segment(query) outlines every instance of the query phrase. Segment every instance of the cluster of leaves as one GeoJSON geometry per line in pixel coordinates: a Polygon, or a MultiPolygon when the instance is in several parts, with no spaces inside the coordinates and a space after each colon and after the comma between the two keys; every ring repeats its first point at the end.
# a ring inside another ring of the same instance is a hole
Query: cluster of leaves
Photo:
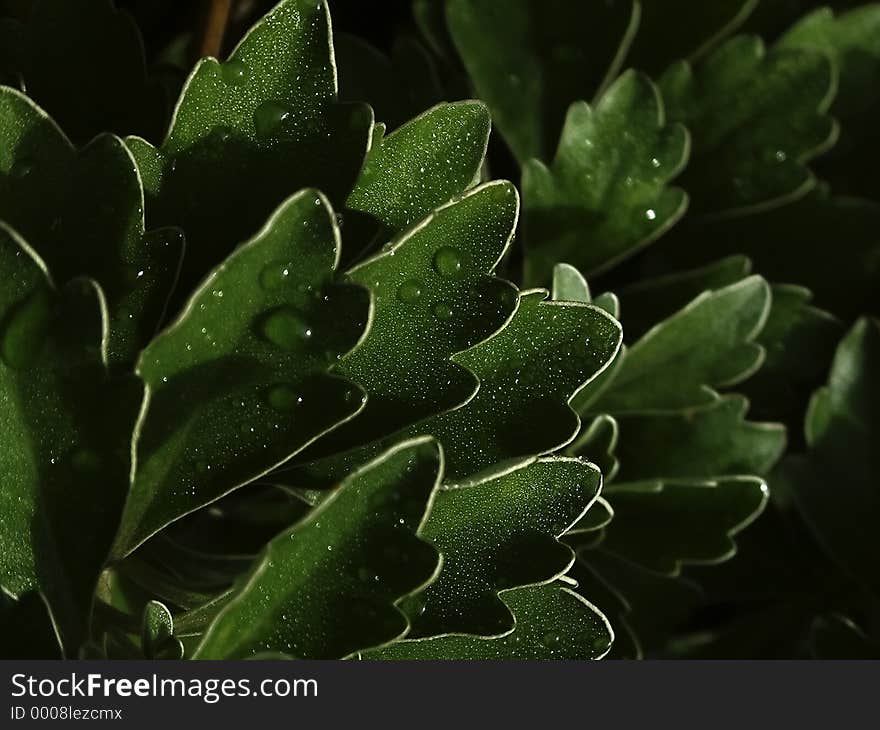
{"type": "Polygon", "coordinates": [[[0,572],[3,655],[132,658],[585,658],[643,656],[871,656],[880,642],[878,543],[870,528],[880,513],[876,444],[880,406],[871,376],[880,354],[880,210],[871,165],[880,100],[871,97],[880,74],[880,5],[787,18],[792,3],[523,0],[414,0],[415,34],[399,37],[389,57],[358,37],[333,32],[325,1],[284,0],[259,20],[223,62],[204,57],[188,75],[162,138],[172,81],[149,72],[136,27],[110,0],[41,0],[0,26],[0,178],[0,572]],[[491,179],[500,170],[521,184],[491,179]]]}

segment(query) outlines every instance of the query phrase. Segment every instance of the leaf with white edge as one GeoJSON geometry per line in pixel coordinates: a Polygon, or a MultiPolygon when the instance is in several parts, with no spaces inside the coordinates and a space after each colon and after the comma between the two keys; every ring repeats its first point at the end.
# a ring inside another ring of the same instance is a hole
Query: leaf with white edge
{"type": "Polygon", "coordinates": [[[16,61],[23,85],[29,96],[49,112],[72,139],[81,144],[106,131],[118,134],[139,134],[152,138],[159,136],[166,119],[167,103],[162,86],[146,73],[144,48],[137,25],[127,12],[117,9],[111,0],[37,0],[32,3],[22,28],[16,61]]]}
{"type": "Polygon", "coordinates": [[[202,59],[189,77],[177,105],[168,136],[158,148],[136,137],[127,141],[145,180],[148,225],[180,226],[187,237],[187,252],[181,276],[182,289],[188,291],[241,241],[251,236],[282,201],[301,188],[314,187],[324,191],[335,205],[340,208],[357,177],[368,149],[373,122],[371,109],[362,105],[337,104],[329,16],[324,0],[284,0],[252,28],[224,64],[212,58],[202,59]]]}
{"type": "Polygon", "coordinates": [[[27,97],[11,88],[0,87],[0,218],[17,230],[40,254],[59,283],[85,274],[99,282],[106,296],[110,319],[109,359],[112,365],[130,364],[157,329],[180,266],[184,246],[178,231],[161,230],[144,233],[143,192],[136,165],[120,138],[102,134],[78,152],[51,119],[27,97]]]}
{"type": "Polygon", "coordinates": [[[717,399],[713,389],[737,384],[757,370],[764,358],[763,348],[754,342],[766,321],[771,303],[771,289],[761,277],[753,276],[714,292],[705,292],[675,314],[654,327],[627,351],[613,381],[590,407],[590,412],[620,413],[671,410],[708,404],[717,399]]]}
{"type": "Polygon", "coordinates": [[[703,267],[645,279],[622,289],[620,295],[626,318],[625,336],[628,342],[636,341],[657,323],[669,317],[705,291],[715,290],[728,286],[744,279],[751,273],[752,267],[750,260],[744,256],[730,256],[703,267]]]}
{"type": "MultiPolygon", "coordinates": [[[[785,429],[781,424],[752,422],[745,420],[749,402],[741,396],[731,394],[706,405],[674,412],[620,414],[615,418],[620,432],[614,453],[621,466],[615,477],[617,482],[668,479],[710,478],[726,475],[748,474],[765,475],[782,455],[786,441],[785,429]]],[[[578,453],[592,456],[585,450],[578,453]]]]}
{"type": "Polygon", "coordinates": [[[877,566],[880,561],[880,540],[875,529],[880,519],[880,451],[876,448],[880,440],[880,395],[875,380],[880,360],[880,326],[875,320],[860,319],[837,348],[828,385],[813,394],[804,429],[809,448],[806,457],[790,457],[781,475],[806,521],[828,553],[851,574],[873,589],[880,587],[877,566]]]}
{"type": "MultiPolygon", "coordinates": [[[[347,200],[348,208],[378,221],[378,230],[374,235],[382,244],[427,216],[434,210],[471,187],[480,170],[486,151],[490,127],[489,112],[481,102],[465,101],[436,106],[404,124],[387,136],[382,135],[382,126],[378,127],[362,172],[347,200]]],[[[346,230],[346,246],[350,246],[349,235],[346,230]]],[[[362,246],[348,253],[356,255],[362,246]]],[[[358,242],[365,245],[370,241],[358,242]]]]}
{"type": "Polygon", "coordinates": [[[601,487],[601,474],[595,466],[577,459],[553,457],[519,464],[464,483],[452,485],[438,492],[429,516],[419,535],[436,547],[443,556],[443,566],[438,579],[420,593],[402,602],[400,607],[408,617],[412,628],[408,636],[414,638],[451,633],[500,635],[513,628],[514,619],[498,593],[503,590],[553,581],[567,571],[575,558],[572,549],[557,540],[590,508],[601,487]]]}
{"type": "Polygon", "coordinates": [[[442,451],[430,437],[404,442],[352,474],[301,522],[272,540],[249,574],[242,579],[229,602],[211,624],[195,654],[195,659],[242,658],[264,651],[279,651],[298,658],[343,658],[363,650],[384,645],[405,635],[409,624],[395,603],[433,580],[440,566],[440,555],[434,547],[417,537],[442,477],[442,451]]]}
{"type": "Polygon", "coordinates": [[[684,123],[693,134],[693,154],[680,183],[691,193],[693,211],[705,214],[729,214],[779,206],[805,196],[817,183],[806,163],[829,148],[837,138],[837,124],[827,114],[836,90],[835,68],[825,54],[799,49],[766,49],[762,41],[754,36],[736,36],[692,68],[686,61],[673,64],[659,82],[670,121],[684,123]]]}
{"type": "Polygon", "coordinates": [[[141,643],[144,657],[148,659],[158,659],[162,658],[179,659],[183,658],[183,645],[174,635],[174,622],[170,611],[164,604],[158,601],[152,600],[145,605],[142,616],[141,643]]]}
{"type": "Polygon", "coordinates": [[[501,637],[450,635],[423,639],[399,641],[384,648],[362,654],[363,659],[410,660],[538,660],[542,659],[571,660],[601,659],[607,653],[614,639],[614,633],[606,618],[590,603],[569,588],[557,583],[505,591],[500,597],[516,618],[516,624],[513,630],[501,637]]]}
{"type": "Polygon", "coordinates": [[[446,7],[449,31],[480,97],[488,103],[495,123],[520,162],[533,158],[547,159],[555,145],[568,107],[575,99],[593,99],[609,79],[615,77],[638,21],[638,4],[627,0],[609,3],[584,3],[567,0],[510,0],[500,3],[495,0],[448,0],[446,7]]]}
{"type": "Polygon", "coordinates": [[[575,394],[609,365],[618,350],[622,336],[619,324],[604,311],[588,304],[546,301],[546,289],[521,293],[516,311],[504,327],[489,339],[453,357],[452,361],[472,372],[481,383],[475,395],[462,406],[418,422],[390,438],[272,475],[274,480],[292,486],[328,486],[396,439],[427,434],[435,436],[444,446],[447,479],[455,483],[507,460],[551,453],[575,438],[580,421],[569,405],[575,394]]]}
{"type": "Polygon", "coordinates": [[[762,479],[750,477],[731,477],[709,481],[675,481],[616,484],[603,493],[614,509],[615,519],[605,528],[604,549],[637,564],[664,574],[677,575],[684,564],[715,564],[734,556],[736,548],[733,537],[758,517],[766,505],[769,491],[762,479]]]}
{"type": "Polygon", "coordinates": [[[778,45],[784,48],[804,48],[823,52],[833,59],[839,70],[839,87],[831,111],[841,121],[841,137],[820,168],[823,177],[828,177],[838,193],[852,192],[876,199],[880,192],[876,172],[880,151],[876,141],[876,131],[880,118],[880,103],[874,94],[865,91],[875,87],[880,79],[880,5],[871,3],[838,15],[830,8],[821,8],[806,16],[781,38],[778,45]]]}
{"type": "Polygon", "coordinates": [[[747,20],[758,4],[760,0],[715,0],[695,3],[691,0],[640,0],[641,11],[638,31],[626,59],[627,65],[641,69],[652,75],[662,73],[669,64],[682,58],[693,59],[700,57],[738,29],[747,20]]]}
{"type": "Polygon", "coordinates": [[[538,160],[530,160],[523,168],[524,217],[528,245],[526,253],[526,281],[537,285],[546,283],[556,262],[564,260],[574,264],[588,277],[605,270],[657,239],[686,213],[688,196],[682,189],[668,186],[688,162],[689,134],[681,124],[666,124],[662,100],[654,84],[644,75],[627,71],[603,95],[594,110],[584,102],[576,102],[569,109],[556,154],[550,167],[538,160]]]}
{"type": "Polygon", "coordinates": [[[605,481],[609,482],[615,477],[619,468],[619,463],[616,452],[619,435],[619,429],[616,419],[608,415],[604,414],[597,417],[587,426],[583,427],[576,441],[567,448],[566,452],[571,455],[580,455],[599,466],[605,481]]]}
{"type": "Polygon", "coordinates": [[[610,523],[614,517],[613,509],[608,501],[601,496],[596,498],[588,510],[565,534],[566,538],[584,533],[594,533],[600,531],[610,523]]]}
{"type": "Polygon", "coordinates": [[[565,263],[557,263],[553,269],[552,299],[556,301],[569,301],[587,303],[592,302],[592,296],[588,283],[581,273],[575,267],[565,263]]]}
{"type": "Polygon", "coordinates": [[[77,280],[56,292],[43,263],[13,230],[0,223],[0,271],[5,284],[0,295],[0,430],[4,434],[0,451],[0,588],[15,598],[37,589],[44,595],[67,656],[75,656],[86,635],[95,586],[109,552],[130,481],[130,439],[144,387],[132,377],[110,379],[106,371],[106,310],[99,287],[89,280],[77,280]]]}
{"type": "Polygon", "coordinates": [[[405,232],[381,252],[347,272],[350,278],[372,292],[375,309],[371,328],[361,345],[335,368],[335,372],[358,383],[368,394],[367,406],[358,417],[297,460],[302,461],[367,443],[469,400],[479,386],[476,376],[450,357],[491,335],[508,320],[517,303],[516,288],[492,274],[508,247],[516,227],[518,202],[515,188],[508,182],[492,182],[474,189],[460,199],[443,206],[417,226],[405,232]]]}
{"type": "Polygon", "coordinates": [[[355,415],[363,406],[365,395],[355,385],[329,371],[359,341],[370,317],[369,295],[360,287],[335,281],[340,242],[333,211],[321,193],[307,189],[295,195],[279,208],[261,231],[215,270],[194,294],[179,319],[153,341],[141,356],[137,370],[149,387],[149,400],[142,415],[137,446],[138,468],[116,545],[119,558],[169,523],[266,473],[326,432],[355,415]]]}

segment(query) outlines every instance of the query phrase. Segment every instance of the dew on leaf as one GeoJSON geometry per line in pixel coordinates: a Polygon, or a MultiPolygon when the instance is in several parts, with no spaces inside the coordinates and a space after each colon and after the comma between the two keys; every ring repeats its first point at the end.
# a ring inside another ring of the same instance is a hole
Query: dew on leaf
{"type": "Polygon", "coordinates": [[[242,86],[247,82],[250,76],[250,70],[246,64],[238,60],[231,60],[221,65],[221,75],[225,83],[234,86],[242,86]]]}
{"type": "Polygon", "coordinates": [[[291,411],[301,403],[302,399],[293,387],[285,384],[280,384],[271,387],[266,398],[270,406],[276,411],[287,412],[291,411]]]}
{"type": "Polygon", "coordinates": [[[453,310],[449,305],[443,302],[439,302],[433,306],[432,310],[435,316],[442,321],[448,321],[452,319],[453,315],[453,310]]]}
{"type": "Polygon", "coordinates": [[[265,290],[269,290],[277,288],[287,283],[290,279],[292,268],[292,263],[276,261],[268,263],[262,270],[259,277],[260,284],[265,290]]]}
{"type": "Polygon", "coordinates": [[[448,246],[442,246],[436,251],[433,261],[434,267],[438,274],[445,277],[454,277],[460,274],[462,266],[462,258],[459,252],[455,248],[448,246]]]}
{"type": "Polygon", "coordinates": [[[253,117],[256,132],[258,136],[267,137],[274,135],[281,129],[283,125],[290,117],[291,112],[286,106],[274,101],[266,101],[259,105],[255,111],[253,117]]]}
{"type": "Polygon", "coordinates": [[[397,294],[399,301],[406,303],[414,303],[421,297],[422,293],[421,283],[413,279],[405,281],[398,289],[397,294]]]}
{"type": "Polygon", "coordinates": [[[265,339],[283,349],[294,349],[310,338],[313,333],[312,328],[296,310],[288,306],[283,306],[268,314],[262,321],[260,325],[260,332],[265,339]]]}

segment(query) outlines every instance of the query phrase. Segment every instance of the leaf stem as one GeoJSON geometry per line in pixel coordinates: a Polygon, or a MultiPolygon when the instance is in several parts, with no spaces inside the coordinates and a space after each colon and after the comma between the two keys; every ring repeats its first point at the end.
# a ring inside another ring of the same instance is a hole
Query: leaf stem
{"type": "Polygon", "coordinates": [[[198,51],[200,57],[210,56],[218,57],[221,51],[225,33],[232,13],[233,0],[210,0],[206,9],[198,51]]]}

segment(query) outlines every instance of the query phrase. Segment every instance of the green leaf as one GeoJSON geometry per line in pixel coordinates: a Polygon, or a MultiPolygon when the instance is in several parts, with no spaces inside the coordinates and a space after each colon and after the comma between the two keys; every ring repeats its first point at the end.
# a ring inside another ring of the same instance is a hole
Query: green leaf
{"type": "Polygon", "coordinates": [[[595,412],[619,413],[670,410],[705,405],[718,399],[712,388],[735,385],[757,370],[764,358],[763,349],[754,342],[766,322],[771,302],[770,288],[762,278],[753,276],[714,292],[705,292],[671,317],[657,325],[628,350],[610,386],[588,410],[595,412]]]}
{"type": "Polygon", "coordinates": [[[638,31],[627,56],[627,64],[653,74],[661,73],[669,64],[682,58],[693,59],[700,57],[741,26],[756,8],[760,0],[718,0],[696,3],[691,0],[640,0],[641,11],[638,31]]]}
{"type": "Polygon", "coordinates": [[[409,636],[414,638],[452,633],[500,635],[513,629],[514,618],[499,596],[499,591],[553,581],[566,572],[574,560],[574,552],[557,540],[583,515],[597,496],[601,483],[601,473],[592,465],[576,459],[552,457],[548,459],[521,463],[469,482],[448,487],[438,492],[427,520],[419,535],[436,547],[443,556],[443,566],[438,579],[424,590],[400,604],[413,626],[409,636]]]}
{"type": "Polygon", "coordinates": [[[622,289],[620,293],[626,315],[626,338],[628,342],[636,341],[658,323],[669,317],[705,291],[720,289],[742,280],[751,273],[751,261],[744,256],[734,255],[699,268],[643,279],[622,289]]]}
{"type": "Polygon", "coordinates": [[[515,313],[504,328],[487,340],[453,357],[451,361],[474,373],[480,384],[476,394],[462,406],[413,424],[392,437],[274,474],[273,481],[294,486],[328,486],[396,439],[432,434],[444,445],[447,478],[455,483],[509,459],[552,453],[575,437],[580,421],[568,404],[577,392],[606,368],[619,348],[621,336],[619,324],[604,311],[586,304],[546,301],[547,290],[535,290],[521,293],[515,313]]]}
{"type": "MultiPolygon", "coordinates": [[[[778,424],[749,422],[745,420],[749,402],[741,396],[731,394],[704,406],[675,412],[619,414],[616,419],[620,433],[615,452],[621,466],[615,478],[618,482],[666,479],[710,478],[725,475],[750,474],[763,475],[769,471],[783,453],[786,439],[784,427],[778,424]]],[[[581,453],[593,457],[586,448],[581,453]]]]}
{"type": "Polygon", "coordinates": [[[880,119],[880,104],[874,95],[865,91],[874,87],[880,79],[880,5],[867,4],[836,16],[832,8],[822,8],[805,17],[784,35],[778,44],[784,48],[804,48],[823,52],[832,58],[839,70],[839,88],[831,110],[841,123],[841,137],[822,167],[822,173],[829,174],[835,190],[877,198],[880,188],[876,181],[876,170],[880,152],[876,142],[876,129],[880,119]]]}
{"type": "Polygon", "coordinates": [[[110,547],[129,485],[131,432],[144,388],[132,378],[110,379],[106,372],[106,309],[100,289],[90,280],[77,280],[58,292],[50,281],[44,264],[12,229],[0,223],[0,271],[5,284],[0,295],[0,427],[4,434],[0,454],[0,513],[4,517],[0,535],[0,587],[14,598],[38,589],[44,595],[67,655],[74,657],[84,638],[90,615],[93,592],[110,547]]]}
{"type": "MultiPolygon", "coordinates": [[[[347,207],[378,221],[379,227],[373,238],[384,243],[470,187],[479,173],[486,151],[490,127],[489,112],[481,102],[466,101],[450,104],[440,104],[409,121],[386,137],[382,124],[375,128],[372,145],[363,170],[347,200],[347,207]]],[[[346,245],[350,237],[346,231],[346,245]]]]}
{"type": "Polygon", "coordinates": [[[149,386],[150,398],[139,425],[138,468],[114,552],[120,557],[170,522],[209,503],[269,471],[327,431],[356,414],[363,407],[364,395],[355,385],[328,372],[359,341],[369,317],[368,293],[359,287],[335,282],[339,251],[339,233],[331,207],[320,193],[307,189],[289,198],[253,239],[239,248],[192,296],[181,317],[153,341],[141,356],[137,371],[149,386]]]}
{"type": "Polygon", "coordinates": [[[169,134],[158,149],[137,137],[128,141],[145,181],[149,225],[176,225],[185,231],[188,249],[181,276],[181,286],[187,292],[239,242],[248,238],[286,197],[304,187],[318,187],[340,208],[356,179],[369,146],[373,115],[367,106],[338,104],[327,7],[323,0],[284,0],[252,28],[224,64],[210,58],[201,59],[189,78],[179,99],[169,134]]]}
{"type": "Polygon", "coordinates": [[[512,631],[501,637],[489,637],[453,635],[397,642],[381,649],[363,654],[363,659],[431,660],[448,659],[488,660],[511,659],[525,660],[546,659],[565,659],[574,660],[599,659],[607,653],[614,639],[613,631],[605,618],[593,605],[565,586],[552,584],[507,591],[501,594],[504,602],[516,618],[516,624],[512,631]]]}
{"type": "Polygon", "coordinates": [[[149,601],[144,608],[142,619],[141,639],[144,656],[148,659],[167,658],[180,660],[183,656],[183,644],[174,637],[174,622],[170,611],[164,604],[158,601],[149,601]]]}
{"type": "Polygon", "coordinates": [[[875,528],[880,516],[880,491],[878,485],[880,458],[876,445],[880,439],[880,401],[874,379],[880,360],[880,326],[873,320],[863,319],[858,321],[839,346],[833,362],[828,386],[816,392],[811,402],[805,425],[807,442],[810,448],[806,458],[791,459],[783,475],[803,516],[827,551],[850,573],[875,590],[880,588],[876,567],[880,558],[880,547],[875,528]]]}
{"type": "Polygon", "coordinates": [[[689,200],[683,190],[668,186],[686,164],[689,152],[689,135],[681,124],[666,125],[662,101],[656,88],[646,76],[628,71],[604,93],[594,110],[584,102],[575,103],[569,109],[555,158],[549,168],[538,160],[530,160],[523,169],[525,224],[529,242],[526,265],[528,282],[542,284],[549,279],[554,264],[561,260],[570,261],[589,277],[612,266],[658,238],[684,214],[689,200]]]}
{"type": "Polygon", "coordinates": [[[502,3],[491,0],[448,0],[446,6],[449,31],[480,97],[489,105],[495,123],[520,163],[534,157],[546,159],[556,144],[567,108],[576,99],[592,99],[617,73],[628,43],[638,24],[638,3],[581,3],[568,0],[512,0],[502,3]]]}
{"type": "Polygon", "coordinates": [[[733,477],[710,481],[660,481],[615,485],[604,492],[614,511],[615,519],[605,528],[604,549],[651,570],[670,575],[678,575],[683,564],[714,564],[728,559],[734,555],[736,549],[733,537],[757,518],[765,507],[769,491],[763,480],[751,477],[733,477]]]}
{"type": "Polygon", "coordinates": [[[371,329],[359,347],[335,368],[338,373],[358,383],[370,394],[366,408],[355,421],[320,443],[309,455],[333,453],[369,442],[470,399],[479,386],[474,374],[450,359],[453,354],[489,336],[505,323],[516,305],[516,290],[512,285],[493,276],[494,269],[508,247],[516,225],[518,204],[515,188],[507,182],[494,182],[474,189],[464,197],[445,206],[395,240],[380,253],[350,270],[349,277],[371,291],[375,305],[371,329]]]}
{"type": "Polygon", "coordinates": [[[28,95],[49,112],[72,139],[81,145],[101,133],[138,134],[153,138],[160,135],[166,120],[167,102],[161,85],[146,74],[143,43],[134,20],[125,12],[118,10],[110,0],[36,0],[29,9],[28,18],[22,27],[17,66],[28,95]]]}
{"type": "Polygon", "coordinates": [[[156,331],[177,276],[184,245],[177,231],[161,230],[145,234],[142,187],[135,164],[120,138],[102,134],[78,152],[50,118],[27,98],[13,89],[0,87],[0,216],[36,248],[60,283],[84,274],[98,280],[106,294],[110,317],[109,359],[112,365],[130,364],[156,331]]]}
{"type": "Polygon", "coordinates": [[[686,124],[693,136],[693,155],[680,183],[691,193],[695,212],[717,214],[771,208],[805,196],[817,183],[806,163],[830,147],[837,138],[837,125],[827,114],[836,90],[835,68],[824,54],[798,49],[766,49],[758,37],[738,35],[693,68],[685,61],[674,64],[662,77],[660,84],[670,121],[686,124]]]}
{"type": "Polygon", "coordinates": [[[619,462],[615,453],[619,437],[619,430],[617,420],[609,415],[603,414],[593,419],[589,426],[582,428],[580,435],[574,443],[567,448],[567,453],[574,455],[588,455],[589,460],[599,466],[606,482],[610,482],[617,474],[619,467],[619,462]]]}
{"type": "Polygon", "coordinates": [[[556,301],[567,301],[587,303],[591,303],[592,297],[588,283],[578,269],[566,263],[557,263],[553,269],[552,299],[556,301]]]}
{"type": "Polygon", "coordinates": [[[429,438],[404,442],[353,474],[301,522],[272,540],[249,574],[239,584],[232,599],[212,623],[196,651],[195,658],[241,658],[264,651],[279,651],[300,658],[341,658],[404,636],[409,624],[395,603],[432,580],[440,566],[439,552],[416,536],[442,476],[442,454],[437,444],[429,438]]]}

